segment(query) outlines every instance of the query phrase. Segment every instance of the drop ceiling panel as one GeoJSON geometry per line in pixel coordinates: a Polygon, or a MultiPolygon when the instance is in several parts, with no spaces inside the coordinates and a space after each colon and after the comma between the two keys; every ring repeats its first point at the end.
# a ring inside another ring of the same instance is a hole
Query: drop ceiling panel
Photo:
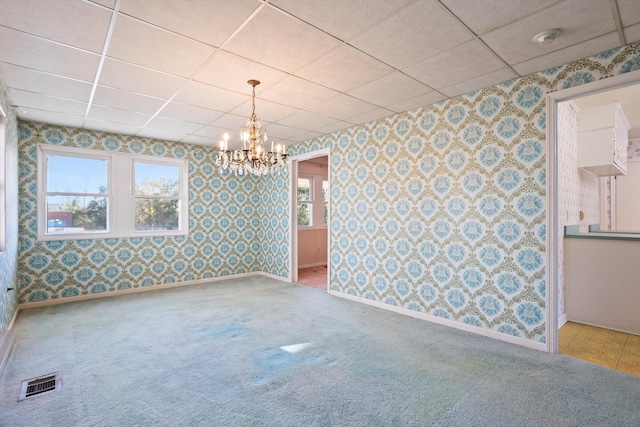
{"type": "Polygon", "coordinates": [[[355,124],[343,121],[337,120],[327,125],[317,128],[315,131],[322,135],[328,134],[348,128],[349,128],[355,124]]]}
{"type": "MultiPolygon", "coordinates": [[[[295,113],[298,109],[288,106],[276,103],[263,99],[257,98],[255,102],[256,104],[256,115],[265,122],[276,122],[295,113]]],[[[248,118],[251,114],[252,110],[251,100],[250,99],[231,111],[231,113],[248,118]]]]}
{"type": "MultiPolygon", "coordinates": [[[[218,135],[218,138],[221,138],[226,131],[229,134],[230,139],[239,139],[240,135],[240,128],[246,124],[248,116],[242,116],[231,114],[226,114],[211,122],[210,125],[211,126],[219,128],[224,131],[218,135]]],[[[268,127],[270,125],[267,123],[263,123],[268,127]]],[[[197,132],[198,135],[202,135],[203,133],[197,132]]]]}
{"type": "Polygon", "coordinates": [[[93,81],[98,65],[100,57],[94,54],[68,47],[17,31],[0,26],[0,61],[55,74],[87,81],[93,81]]]}
{"type": "Polygon", "coordinates": [[[107,54],[111,57],[142,66],[184,77],[190,77],[202,63],[208,57],[214,52],[215,48],[207,45],[124,16],[120,15],[117,20],[107,54]]]}
{"type": "Polygon", "coordinates": [[[100,77],[99,83],[105,86],[121,89],[145,95],[168,99],[175,93],[186,80],[175,76],[140,67],[130,64],[110,59],[106,59],[100,77]]]}
{"type": "Polygon", "coordinates": [[[394,69],[370,56],[365,54],[350,46],[346,45],[342,45],[295,73],[303,78],[320,84],[338,91],[344,92],[363,85],[384,75],[391,73],[394,69]]]}
{"type": "Polygon", "coordinates": [[[336,97],[310,106],[307,110],[319,114],[336,119],[341,118],[346,121],[350,121],[351,118],[361,115],[374,110],[379,107],[372,104],[350,96],[348,95],[342,94],[336,97]]]}
{"type": "Polygon", "coordinates": [[[191,122],[181,120],[177,120],[163,117],[154,117],[147,125],[147,127],[155,129],[187,134],[191,134],[203,127],[203,124],[199,124],[191,122]]]}
{"type": "Polygon", "coordinates": [[[220,46],[232,33],[261,3],[256,0],[212,0],[164,1],[159,5],[157,0],[121,0],[120,12],[135,17],[155,25],[214,46],[220,46]]]}
{"type": "Polygon", "coordinates": [[[427,0],[413,3],[404,9],[388,18],[375,27],[352,40],[351,44],[367,53],[396,68],[402,68],[449,49],[471,39],[473,35],[453,17],[449,13],[441,4],[434,0],[427,0]]]}
{"type": "Polygon", "coordinates": [[[269,7],[264,7],[224,48],[228,51],[286,72],[292,72],[306,65],[339,45],[339,41],[323,32],[309,25],[275,10],[269,7]]]}
{"type": "Polygon", "coordinates": [[[86,82],[70,79],[47,73],[27,68],[0,62],[0,78],[7,87],[32,91],[45,95],[60,97],[78,101],[83,101],[88,102],[91,93],[92,85],[86,82]]]}
{"type": "Polygon", "coordinates": [[[484,88],[510,80],[518,77],[518,75],[510,69],[505,67],[483,75],[481,75],[454,85],[441,89],[441,92],[450,97],[465,94],[475,90],[479,87],[484,88]]]}
{"type": "Polygon", "coordinates": [[[28,111],[32,108],[42,110],[84,117],[87,107],[87,102],[74,101],[61,98],[44,95],[32,92],[14,89],[11,94],[12,102],[19,107],[28,111]]]}
{"type": "Polygon", "coordinates": [[[209,138],[199,136],[195,135],[188,135],[181,140],[181,142],[192,144],[202,145],[207,146],[215,145],[213,141],[209,138]]]}
{"type": "Polygon", "coordinates": [[[432,89],[411,77],[401,72],[396,71],[379,79],[352,90],[348,92],[348,94],[379,106],[386,106],[397,103],[398,99],[405,99],[414,97],[418,95],[424,94],[432,91],[432,89]]]}
{"type": "Polygon", "coordinates": [[[112,108],[97,105],[93,105],[89,112],[88,118],[114,122],[120,124],[125,124],[137,126],[143,126],[151,117],[150,115],[112,108]]]}
{"type": "Polygon", "coordinates": [[[280,124],[270,124],[267,128],[269,139],[274,141],[276,143],[283,143],[280,141],[284,140],[288,141],[305,130],[297,128],[280,124]]]}
{"type": "Polygon", "coordinates": [[[93,101],[96,105],[100,105],[115,108],[144,113],[152,115],[166,102],[164,99],[146,96],[118,89],[102,86],[97,86],[93,101]]]}
{"type": "Polygon", "coordinates": [[[314,104],[338,96],[339,92],[333,90],[297,77],[291,76],[262,92],[260,92],[260,97],[270,101],[302,109],[314,104]]]}
{"type": "Polygon", "coordinates": [[[625,28],[624,31],[625,40],[629,43],[640,41],[640,24],[635,24],[637,25],[630,26],[625,28]]]}
{"type": "Polygon", "coordinates": [[[299,142],[319,137],[323,135],[322,133],[311,131],[307,131],[305,130],[300,133],[289,139],[291,141],[288,145],[299,142]]]}
{"type": "Polygon", "coordinates": [[[220,50],[215,55],[198,73],[194,78],[195,80],[225,89],[243,93],[251,94],[251,86],[246,82],[249,80],[258,80],[262,83],[256,88],[257,92],[287,77],[287,74],[275,69],[245,58],[220,50]]]}
{"type": "Polygon", "coordinates": [[[136,136],[161,140],[175,141],[179,141],[188,136],[188,135],[181,133],[161,130],[148,128],[144,128],[139,130],[136,134],[136,136]]]}
{"type": "Polygon", "coordinates": [[[429,86],[437,90],[460,83],[466,80],[474,78],[478,75],[487,73],[498,69],[504,67],[504,64],[483,45],[479,42],[474,40],[465,44],[441,53],[422,62],[402,70],[407,74],[429,86]],[[474,64],[473,68],[468,64],[474,64]]]}
{"type": "Polygon", "coordinates": [[[83,117],[68,115],[56,112],[52,112],[34,109],[30,109],[25,113],[19,113],[18,116],[21,120],[38,122],[41,123],[80,128],[83,126],[83,117]]]}
{"type": "Polygon", "coordinates": [[[609,34],[599,37],[562,49],[553,51],[549,53],[515,65],[513,67],[515,71],[522,75],[536,72],[564,64],[572,60],[580,59],[593,54],[603,52],[617,46],[619,42],[617,33],[609,33],[609,34]]]}
{"type": "MultiPolygon", "coordinates": [[[[390,110],[382,108],[377,109],[359,116],[353,117],[352,121],[359,124],[364,123],[390,116],[395,113],[390,110]]],[[[402,110],[405,111],[407,110],[402,110]]]]}
{"type": "Polygon", "coordinates": [[[333,0],[314,2],[302,2],[298,0],[273,0],[269,2],[308,23],[324,31],[334,35],[341,40],[346,41],[367,29],[390,14],[411,2],[413,0],[388,0],[382,1],[360,0],[333,0]]]}
{"type": "Polygon", "coordinates": [[[87,129],[97,131],[106,132],[124,135],[135,135],[138,130],[140,130],[139,126],[130,125],[101,120],[93,119],[88,118],[84,120],[84,128],[87,129]]]}
{"type": "Polygon", "coordinates": [[[278,124],[308,130],[315,130],[331,123],[335,122],[335,119],[308,111],[300,110],[294,114],[278,122],[278,124]]]}
{"type": "Polygon", "coordinates": [[[629,26],[640,22],[640,7],[638,7],[638,0],[617,0],[618,10],[619,10],[621,22],[623,26],[629,26]]]}
{"type": "Polygon", "coordinates": [[[435,103],[447,98],[447,96],[439,92],[433,91],[416,97],[405,100],[395,104],[389,105],[388,109],[396,113],[407,111],[417,108],[435,103]]]}
{"type": "Polygon", "coordinates": [[[516,22],[486,34],[481,37],[495,52],[507,62],[511,64],[522,62],[552,51],[561,49],[605,34],[616,30],[611,8],[608,1],[594,0],[568,0],[553,7],[548,8],[531,16],[527,20],[516,22]],[[542,47],[532,41],[532,37],[542,31],[559,27],[562,32],[553,43],[542,47]]]}
{"type": "Polygon", "coordinates": [[[108,8],[113,9],[115,6],[116,0],[85,0],[88,1],[90,3],[92,3],[104,6],[108,8]]]}
{"type": "Polygon", "coordinates": [[[224,114],[222,112],[186,104],[175,102],[170,102],[157,114],[162,117],[173,118],[179,120],[183,120],[203,124],[207,124],[224,114]]]}
{"type": "Polygon", "coordinates": [[[0,0],[0,24],[18,30],[75,47],[92,51],[98,53],[102,52],[112,12],[83,1],[48,0],[44,2],[40,0],[0,0]]]}
{"type": "Polygon", "coordinates": [[[229,135],[230,139],[232,136],[232,134],[239,133],[239,126],[237,130],[233,129],[227,129],[215,126],[210,126],[205,125],[194,133],[194,135],[206,138],[211,141],[214,145],[218,146],[219,141],[222,139],[225,132],[229,135]]]}
{"type": "Polygon", "coordinates": [[[478,35],[496,29],[533,13],[558,2],[558,0],[538,0],[534,1],[528,0],[484,0],[480,1],[458,0],[441,0],[441,2],[474,32],[478,35]]]}
{"type": "Polygon", "coordinates": [[[197,82],[191,81],[185,85],[174,99],[176,101],[188,104],[220,111],[227,111],[235,108],[247,99],[251,94],[245,95],[197,82]]]}

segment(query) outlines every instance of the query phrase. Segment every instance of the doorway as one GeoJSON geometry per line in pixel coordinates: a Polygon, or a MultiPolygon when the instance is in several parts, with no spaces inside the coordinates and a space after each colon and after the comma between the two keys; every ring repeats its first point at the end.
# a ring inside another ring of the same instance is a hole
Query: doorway
{"type": "MultiPolygon", "coordinates": [[[[624,88],[624,92],[628,92],[632,86],[640,84],[640,76],[636,73],[629,73],[605,79],[586,85],[579,86],[548,94],[547,99],[547,172],[547,178],[549,183],[547,201],[548,212],[547,221],[548,238],[547,279],[548,286],[547,299],[547,350],[554,353],[566,351],[572,344],[573,340],[591,330],[591,326],[567,322],[567,314],[564,309],[564,273],[566,268],[565,261],[569,263],[576,262],[565,259],[564,248],[564,228],[571,215],[577,215],[579,211],[569,212],[559,199],[562,197],[562,184],[560,175],[564,168],[560,151],[564,148],[561,141],[563,130],[561,117],[564,106],[572,103],[579,108],[589,108],[589,100],[594,95],[603,96],[598,102],[618,102],[606,96],[614,96],[616,89],[624,88]],[[562,326],[564,331],[558,332],[562,326]]],[[[579,220],[575,221],[582,229],[593,223],[605,224],[607,219],[602,216],[603,209],[596,206],[596,211],[590,210],[585,213],[580,209],[579,220]]],[[[629,140],[640,130],[631,128],[629,135],[629,140]]],[[[601,191],[606,185],[602,183],[591,187],[601,191]]],[[[596,332],[600,334],[609,332],[604,330],[596,332]]],[[[630,340],[624,339],[625,345],[630,340]]]]}
{"type": "Polygon", "coordinates": [[[290,230],[291,248],[290,261],[291,281],[316,288],[328,290],[330,234],[329,229],[330,158],[329,149],[325,149],[302,155],[296,156],[291,159],[290,205],[290,230]]]}

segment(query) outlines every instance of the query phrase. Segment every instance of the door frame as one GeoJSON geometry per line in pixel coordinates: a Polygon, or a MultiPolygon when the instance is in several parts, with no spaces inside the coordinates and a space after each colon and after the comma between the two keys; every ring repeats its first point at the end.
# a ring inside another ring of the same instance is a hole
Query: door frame
{"type": "MultiPolygon", "coordinates": [[[[289,228],[290,232],[289,239],[289,245],[290,249],[289,258],[289,282],[294,283],[298,281],[298,229],[296,217],[297,217],[297,193],[295,190],[297,186],[298,164],[301,161],[309,160],[314,158],[327,156],[328,161],[327,170],[327,179],[329,183],[329,193],[331,190],[331,161],[330,148],[325,148],[307,153],[296,155],[289,158],[291,162],[290,167],[289,194],[289,228]]],[[[330,288],[329,283],[331,263],[330,262],[331,238],[331,201],[329,196],[327,220],[327,292],[330,288]]]]}
{"type": "Polygon", "coordinates": [[[546,157],[547,183],[546,202],[547,212],[545,224],[547,232],[546,240],[546,270],[545,279],[547,284],[546,301],[546,351],[552,353],[558,353],[558,331],[559,327],[558,308],[559,297],[558,292],[558,279],[560,266],[557,257],[559,252],[558,239],[562,230],[559,230],[558,193],[558,155],[557,138],[558,134],[557,111],[558,103],[635,84],[640,84],[640,72],[636,71],[602,79],[594,82],[546,94],[546,157]]]}

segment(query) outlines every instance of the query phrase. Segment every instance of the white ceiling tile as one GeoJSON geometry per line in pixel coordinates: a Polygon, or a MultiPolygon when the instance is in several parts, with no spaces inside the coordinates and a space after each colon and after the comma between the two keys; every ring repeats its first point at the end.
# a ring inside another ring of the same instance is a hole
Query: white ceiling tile
{"type": "MultiPolygon", "coordinates": [[[[221,140],[225,132],[228,133],[230,138],[231,138],[233,132],[232,130],[230,134],[230,130],[219,127],[211,126],[204,126],[197,131],[193,133],[195,135],[210,139],[212,141],[216,142],[216,144],[221,140]]],[[[239,127],[237,131],[239,134],[239,127]]]]}
{"type": "Polygon", "coordinates": [[[177,120],[168,118],[160,117],[155,117],[148,123],[146,127],[154,129],[163,130],[181,133],[190,134],[195,132],[204,126],[201,124],[181,120],[177,120]]]}
{"type": "Polygon", "coordinates": [[[625,39],[627,43],[632,43],[638,41],[640,41],[640,24],[639,24],[634,25],[623,28],[625,39]]]}
{"type": "Polygon", "coordinates": [[[296,75],[305,79],[312,81],[341,92],[345,92],[363,85],[384,75],[391,73],[394,69],[370,56],[363,53],[348,45],[342,45],[297,72],[296,75]]]}
{"type": "Polygon", "coordinates": [[[250,97],[251,93],[245,95],[197,82],[191,81],[183,88],[173,100],[187,104],[213,109],[220,111],[227,111],[236,108],[250,97]]]}
{"type": "Polygon", "coordinates": [[[534,1],[528,0],[484,0],[480,1],[458,0],[441,0],[443,4],[467,25],[475,34],[482,34],[486,32],[500,27],[519,19],[548,6],[558,2],[558,0],[538,0],[534,1]]]}
{"type": "Polygon", "coordinates": [[[292,138],[291,139],[294,143],[299,142],[310,140],[322,136],[323,134],[318,132],[310,131],[305,130],[298,134],[292,138]]]}
{"type": "Polygon", "coordinates": [[[625,26],[629,26],[640,22],[640,6],[637,0],[617,0],[618,9],[622,25],[625,26]]]}
{"type": "Polygon", "coordinates": [[[87,1],[90,3],[94,3],[112,9],[115,7],[116,0],[84,0],[87,1]]]}
{"type": "Polygon", "coordinates": [[[155,114],[162,105],[166,102],[164,99],[146,96],[118,89],[102,86],[97,86],[93,100],[93,104],[109,107],[149,114],[155,114]]]}
{"type": "Polygon", "coordinates": [[[151,117],[150,115],[112,108],[104,107],[96,105],[92,105],[89,113],[88,118],[106,121],[110,121],[121,124],[125,124],[137,126],[143,126],[151,117]]]}
{"type": "Polygon", "coordinates": [[[22,89],[40,93],[44,95],[55,96],[80,101],[88,102],[91,92],[92,84],[78,80],[70,79],[39,71],[6,63],[0,62],[0,78],[8,88],[22,89]]]}
{"type": "Polygon", "coordinates": [[[340,118],[349,122],[352,117],[361,115],[379,108],[375,105],[344,94],[338,96],[325,101],[322,101],[309,107],[307,111],[312,112],[337,119],[340,118]]]}
{"type": "Polygon", "coordinates": [[[371,121],[383,118],[395,114],[393,111],[382,108],[377,109],[359,116],[353,117],[351,120],[355,123],[361,124],[363,123],[367,123],[371,121]]]}
{"type": "Polygon", "coordinates": [[[518,77],[518,75],[510,69],[506,67],[483,75],[481,75],[449,87],[441,89],[441,92],[450,97],[465,94],[481,88],[489,87],[518,77]]]}
{"type": "MultiPolygon", "coordinates": [[[[220,137],[226,132],[229,134],[230,138],[235,139],[240,137],[240,128],[246,124],[248,116],[242,116],[231,114],[224,114],[224,115],[212,121],[209,125],[223,130],[220,137]]],[[[199,135],[203,134],[199,132],[195,133],[199,135]]],[[[263,125],[268,126],[266,123],[263,125]]]]}
{"type": "MultiPolygon", "coordinates": [[[[256,105],[255,112],[259,119],[265,122],[276,122],[295,113],[298,109],[288,106],[272,102],[264,99],[256,98],[255,103],[256,105]]],[[[230,111],[231,113],[248,118],[250,117],[252,110],[251,100],[248,100],[236,108],[230,111]]]]}
{"type": "Polygon", "coordinates": [[[261,3],[256,0],[235,0],[231,2],[227,0],[200,0],[178,1],[164,1],[160,8],[157,0],[123,0],[120,9],[122,13],[135,17],[158,26],[214,46],[220,46],[232,33],[261,3]]]}
{"type": "Polygon", "coordinates": [[[22,31],[72,46],[98,53],[102,51],[106,38],[108,28],[112,12],[83,1],[53,0],[47,0],[46,5],[40,0],[0,0],[0,25],[22,31]]]}
{"type": "Polygon", "coordinates": [[[45,111],[34,109],[28,110],[24,113],[20,112],[18,116],[21,120],[55,125],[72,127],[77,128],[81,128],[83,124],[83,119],[82,117],[63,114],[56,112],[45,111]]]}
{"type": "Polygon", "coordinates": [[[408,7],[393,15],[375,27],[352,40],[351,44],[367,53],[396,68],[402,68],[449,49],[471,39],[473,35],[450,14],[445,8],[435,0],[425,0],[412,3],[408,7]]]}
{"type": "Polygon", "coordinates": [[[169,32],[121,15],[117,19],[108,51],[108,56],[139,65],[183,77],[190,77],[203,62],[214,52],[215,48],[199,42],[169,32]]]}
{"type": "Polygon", "coordinates": [[[618,42],[618,38],[617,33],[609,33],[609,34],[589,40],[579,44],[562,49],[513,65],[513,69],[521,75],[526,75],[532,73],[541,71],[576,60],[603,52],[617,46],[618,42]]]}
{"type": "Polygon", "coordinates": [[[120,123],[116,123],[108,121],[88,118],[89,119],[85,119],[83,128],[85,129],[116,134],[125,135],[134,135],[140,128],[139,126],[129,125],[120,123]]]}
{"type": "Polygon", "coordinates": [[[395,11],[403,7],[412,0],[389,0],[381,1],[361,0],[330,0],[318,2],[302,2],[298,0],[270,0],[271,3],[304,21],[331,34],[342,40],[346,41],[365,30],[395,11]]]}
{"type": "Polygon", "coordinates": [[[188,135],[182,139],[181,142],[198,145],[209,146],[216,146],[214,141],[210,138],[194,135],[188,135]]]}
{"type": "Polygon", "coordinates": [[[268,131],[269,139],[274,141],[276,143],[280,143],[282,139],[289,140],[304,131],[304,129],[302,129],[275,123],[277,124],[270,124],[268,127],[268,131]]]}
{"type": "Polygon", "coordinates": [[[261,81],[261,85],[257,87],[257,90],[262,89],[274,84],[288,76],[287,74],[272,68],[248,59],[220,50],[198,73],[193,79],[198,81],[222,88],[242,93],[251,93],[251,87],[247,82],[250,80],[257,80],[261,81]]]}
{"type": "Polygon", "coordinates": [[[294,127],[307,130],[315,130],[319,128],[330,124],[331,123],[335,122],[335,119],[307,111],[300,110],[294,114],[278,122],[278,124],[294,127]]]}
{"type": "Polygon", "coordinates": [[[68,77],[88,81],[94,80],[100,58],[94,54],[65,46],[17,31],[0,26],[0,61],[68,77]]]}
{"type": "Polygon", "coordinates": [[[299,78],[291,76],[262,92],[260,92],[259,97],[278,103],[302,109],[314,104],[337,96],[339,92],[299,78]]]}
{"type": "Polygon", "coordinates": [[[433,90],[420,82],[400,72],[396,71],[381,78],[348,92],[348,94],[379,106],[386,106],[397,103],[399,99],[403,99],[410,98],[427,93],[433,90]]]}
{"type": "Polygon", "coordinates": [[[591,0],[567,0],[554,6],[543,10],[531,16],[526,20],[516,22],[486,34],[481,37],[484,42],[505,61],[510,64],[522,62],[544,54],[580,43],[616,30],[609,1],[591,0]],[[555,28],[561,29],[561,33],[552,44],[540,46],[531,39],[540,32],[555,28]]]}
{"type": "Polygon", "coordinates": [[[155,129],[145,128],[141,128],[136,134],[136,136],[161,140],[170,141],[179,141],[185,138],[187,135],[183,133],[174,132],[155,129]]]}
{"type": "Polygon", "coordinates": [[[345,129],[346,129],[351,127],[355,125],[353,123],[337,120],[325,126],[322,126],[316,129],[316,132],[323,134],[328,134],[345,129]]]}
{"type": "Polygon", "coordinates": [[[388,106],[388,109],[394,112],[403,112],[413,110],[413,109],[433,104],[447,98],[447,96],[439,92],[434,91],[412,98],[405,100],[399,102],[388,106]]]}
{"type": "Polygon", "coordinates": [[[159,117],[167,117],[179,120],[183,120],[203,124],[207,124],[224,114],[222,112],[186,104],[175,102],[169,102],[158,114],[159,117]]]}
{"type": "Polygon", "coordinates": [[[497,58],[479,41],[475,40],[441,53],[422,62],[402,70],[402,71],[436,90],[456,84],[475,77],[479,74],[484,74],[503,67],[503,63],[497,58]]]}
{"type": "Polygon", "coordinates": [[[87,103],[38,94],[38,93],[15,89],[11,91],[11,99],[14,104],[24,109],[28,110],[32,108],[42,110],[83,117],[87,108],[87,103]]]}
{"type": "Polygon", "coordinates": [[[340,42],[327,34],[305,23],[277,11],[269,7],[265,7],[223,48],[228,51],[286,72],[293,72],[338,46],[340,42]]]}
{"type": "Polygon", "coordinates": [[[187,80],[182,78],[140,67],[130,64],[110,59],[106,59],[102,71],[99,82],[102,85],[150,96],[166,99],[170,98],[180,87],[187,80]]]}

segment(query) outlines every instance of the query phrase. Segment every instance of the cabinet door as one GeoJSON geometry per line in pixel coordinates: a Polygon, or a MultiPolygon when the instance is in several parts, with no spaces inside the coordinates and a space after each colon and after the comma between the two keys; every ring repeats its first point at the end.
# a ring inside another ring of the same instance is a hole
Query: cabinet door
{"type": "Polygon", "coordinates": [[[640,230],[640,162],[632,162],[627,164],[627,175],[616,176],[616,215],[617,221],[616,228],[619,230],[640,230]]]}

